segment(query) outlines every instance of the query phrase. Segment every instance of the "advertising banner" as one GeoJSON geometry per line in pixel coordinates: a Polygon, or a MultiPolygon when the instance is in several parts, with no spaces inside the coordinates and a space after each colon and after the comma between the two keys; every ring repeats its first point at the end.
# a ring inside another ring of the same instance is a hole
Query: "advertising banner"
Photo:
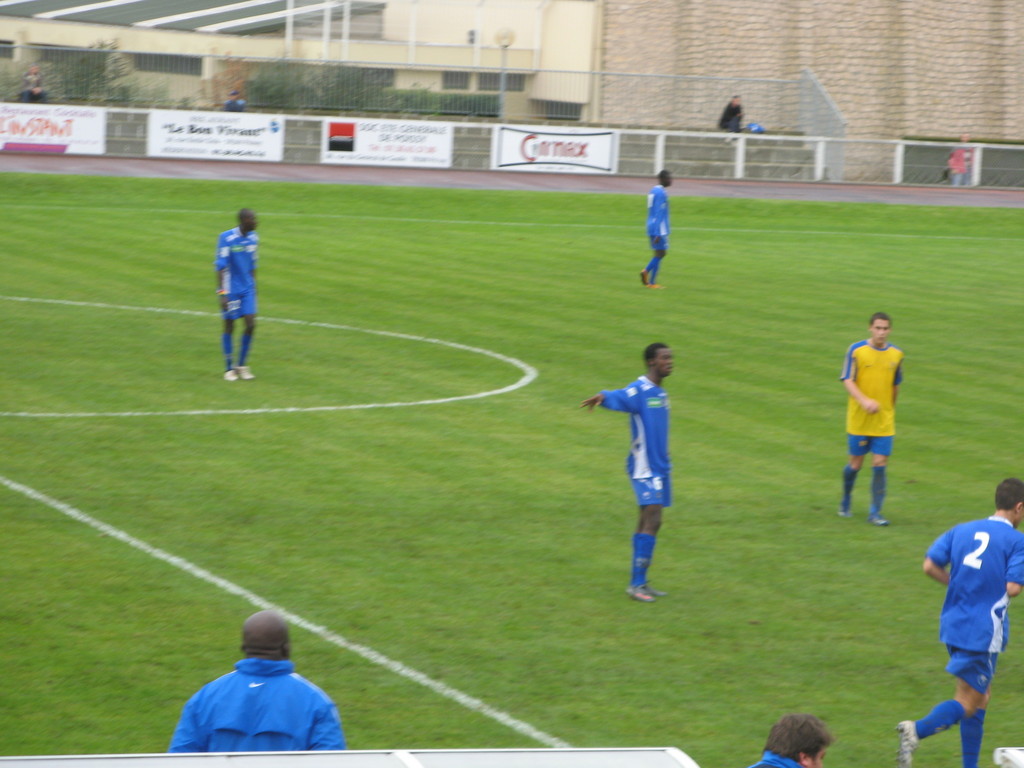
{"type": "Polygon", "coordinates": [[[618,132],[607,130],[500,125],[493,131],[491,169],[529,171],[583,173],[615,173],[617,169],[618,145],[618,132]]]}
{"type": "Polygon", "coordinates": [[[148,115],[147,155],[151,157],[281,162],[283,156],[284,121],[281,116],[253,113],[153,110],[148,115]]]}
{"type": "Polygon", "coordinates": [[[0,151],[35,152],[74,154],[101,154],[105,153],[106,110],[102,108],[42,104],[14,103],[0,103],[0,151]]]}
{"type": "Polygon", "coordinates": [[[323,163],[438,168],[451,168],[453,152],[453,124],[417,121],[336,118],[324,120],[322,134],[322,159],[323,163]]]}

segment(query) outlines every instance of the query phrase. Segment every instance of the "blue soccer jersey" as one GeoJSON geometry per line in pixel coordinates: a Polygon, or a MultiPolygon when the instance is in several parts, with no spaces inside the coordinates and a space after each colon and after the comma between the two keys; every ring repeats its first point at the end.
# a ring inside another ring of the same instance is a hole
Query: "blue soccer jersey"
{"type": "Polygon", "coordinates": [[[655,476],[668,476],[671,470],[669,451],[669,401],[667,393],[660,387],[651,382],[646,376],[642,376],[633,383],[622,389],[601,391],[604,398],[601,405],[606,408],[631,414],[631,430],[632,440],[630,454],[627,460],[627,471],[631,478],[637,479],[655,476]]]}
{"type": "Polygon", "coordinates": [[[648,206],[647,233],[649,237],[667,237],[670,233],[668,198],[664,187],[660,184],[654,186],[648,194],[647,202],[648,206]]]}
{"type": "Polygon", "coordinates": [[[254,230],[243,236],[240,229],[236,227],[221,234],[218,239],[216,257],[214,263],[215,269],[223,272],[221,288],[230,295],[247,293],[255,287],[255,272],[258,260],[257,250],[259,241],[258,235],[254,230]]]}
{"type": "Polygon", "coordinates": [[[1002,517],[993,517],[961,524],[941,535],[928,550],[927,557],[941,567],[950,566],[950,580],[940,618],[940,640],[947,645],[967,651],[1001,653],[1007,645],[1009,629],[1007,582],[1024,584],[1024,535],[1002,517]]]}

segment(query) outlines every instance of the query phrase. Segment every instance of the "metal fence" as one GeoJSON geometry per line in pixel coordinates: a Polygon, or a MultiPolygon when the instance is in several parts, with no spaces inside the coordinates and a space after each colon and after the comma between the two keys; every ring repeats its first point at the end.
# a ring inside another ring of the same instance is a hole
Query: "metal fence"
{"type": "Polygon", "coordinates": [[[950,185],[952,181],[948,172],[948,161],[951,150],[959,146],[969,146],[973,157],[967,186],[1006,188],[1024,188],[1024,146],[975,143],[964,145],[945,142],[860,140],[823,137],[781,136],[741,134],[724,138],[717,134],[681,132],[626,132],[621,135],[619,173],[634,175],[652,175],[664,166],[680,177],[819,182],[871,183],[924,186],[950,185]]]}
{"type": "MultiPolygon", "coordinates": [[[[649,176],[666,167],[681,177],[940,185],[948,183],[947,164],[951,143],[846,139],[843,116],[810,71],[795,80],[678,77],[594,72],[513,71],[490,68],[432,67],[131,52],[104,46],[77,48],[0,46],[0,100],[17,101],[28,65],[39,65],[48,101],[129,108],[219,109],[230,90],[239,89],[251,109],[289,115],[400,115],[465,123],[467,137],[496,122],[598,125],[619,128],[619,174],[649,176]],[[743,98],[747,120],[763,124],[768,133],[727,135],[714,131],[721,109],[732,95],[743,98]]],[[[972,186],[1024,188],[1024,146],[973,144],[972,186]]],[[[490,167],[486,147],[462,151],[456,134],[456,167],[490,167]]],[[[319,162],[318,147],[311,146],[301,162],[319,162]]]]}
{"type": "Polygon", "coordinates": [[[763,124],[770,132],[842,137],[845,129],[841,114],[811,72],[804,72],[799,79],[719,78],[500,68],[256,58],[121,51],[108,44],[85,48],[0,45],[0,100],[18,100],[24,72],[31,63],[39,65],[50,101],[111,106],[177,108],[219,108],[232,90],[239,90],[251,109],[297,113],[363,113],[525,121],[563,121],[594,125],[713,131],[723,106],[734,95],[741,94],[748,120],[763,124]]]}

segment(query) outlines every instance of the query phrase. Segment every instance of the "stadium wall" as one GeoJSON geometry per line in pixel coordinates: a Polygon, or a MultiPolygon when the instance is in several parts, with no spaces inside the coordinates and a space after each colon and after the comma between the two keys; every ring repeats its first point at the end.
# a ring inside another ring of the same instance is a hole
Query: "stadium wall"
{"type": "MultiPolygon", "coordinates": [[[[730,78],[793,78],[806,69],[814,72],[844,113],[849,137],[957,136],[965,132],[979,138],[1002,140],[1019,138],[1024,117],[1024,22],[1018,0],[805,0],[604,0],[602,67],[603,71],[730,78]]],[[[724,85],[714,104],[704,104],[699,125],[688,125],[689,120],[656,120],[695,129],[712,127],[731,94],[724,85]]],[[[610,121],[628,122],[626,113],[615,115],[616,104],[629,105],[608,95],[603,101],[610,121]]],[[[687,106],[667,98],[653,108],[667,114],[686,112],[687,106]]],[[[756,121],[759,115],[748,107],[747,117],[756,121]]]]}

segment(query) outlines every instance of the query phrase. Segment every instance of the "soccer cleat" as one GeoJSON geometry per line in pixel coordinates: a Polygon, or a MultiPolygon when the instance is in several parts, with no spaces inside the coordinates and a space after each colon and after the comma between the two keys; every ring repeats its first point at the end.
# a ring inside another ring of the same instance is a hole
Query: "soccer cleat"
{"type": "Polygon", "coordinates": [[[645,585],[631,585],[626,591],[630,598],[637,601],[650,603],[655,601],[655,596],[648,591],[645,585]]]}
{"type": "Polygon", "coordinates": [[[852,512],[850,511],[849,502],[841,502],[838,512],[838,517],[848,518],[852,517],[852,512]]]}
{"type": "Polygon", "coordinates": [[[640,587],[647,593],[654,597],[664,597],[668,595],[668,593],[664,591],[652,587],[648,582],[640,587]]]}
{"type": "Polygon", "coordinates": [[[899,744],[897,756],[897,768],[912,768],[913,752],[917,749],[919,742],[919,738],[916,731],[916,725],[914,721],[902,721],[896,726],[896,730],[899,735],[899,744]]]}
{"type": "Polygon", "coordinates": [[[648,286],[649,284],[648,277],[648,273],[646,269],[645,269],[640,272],[640,277],[641,281],[644,286],[648,286]]]}
{"type": "Polygon", "coordinates": [[[659,284],[652,283],[648,283],[645,287],[652,289],[663,289],[664,287],[663,285],[659,284]]]}
{"type": "Polygon", "coordinates": [[[228,369],[223,376],[224,380],[229,381],[237,381],[239,378],[239,376],[235,369],[228,369]]]}
{"type": "Polygon", "coordinates": [[[879,514],[869,515],[868,521],[873,525],[883,527],[889,525],[889,521],[885,518],[879,514]]]}
{"type": "Polygon", "coordinates": [[[256,377],[251,373],[249,366],[239,366],[236,370],[238,378],[245,380],[251,380],[256,377]]]}

